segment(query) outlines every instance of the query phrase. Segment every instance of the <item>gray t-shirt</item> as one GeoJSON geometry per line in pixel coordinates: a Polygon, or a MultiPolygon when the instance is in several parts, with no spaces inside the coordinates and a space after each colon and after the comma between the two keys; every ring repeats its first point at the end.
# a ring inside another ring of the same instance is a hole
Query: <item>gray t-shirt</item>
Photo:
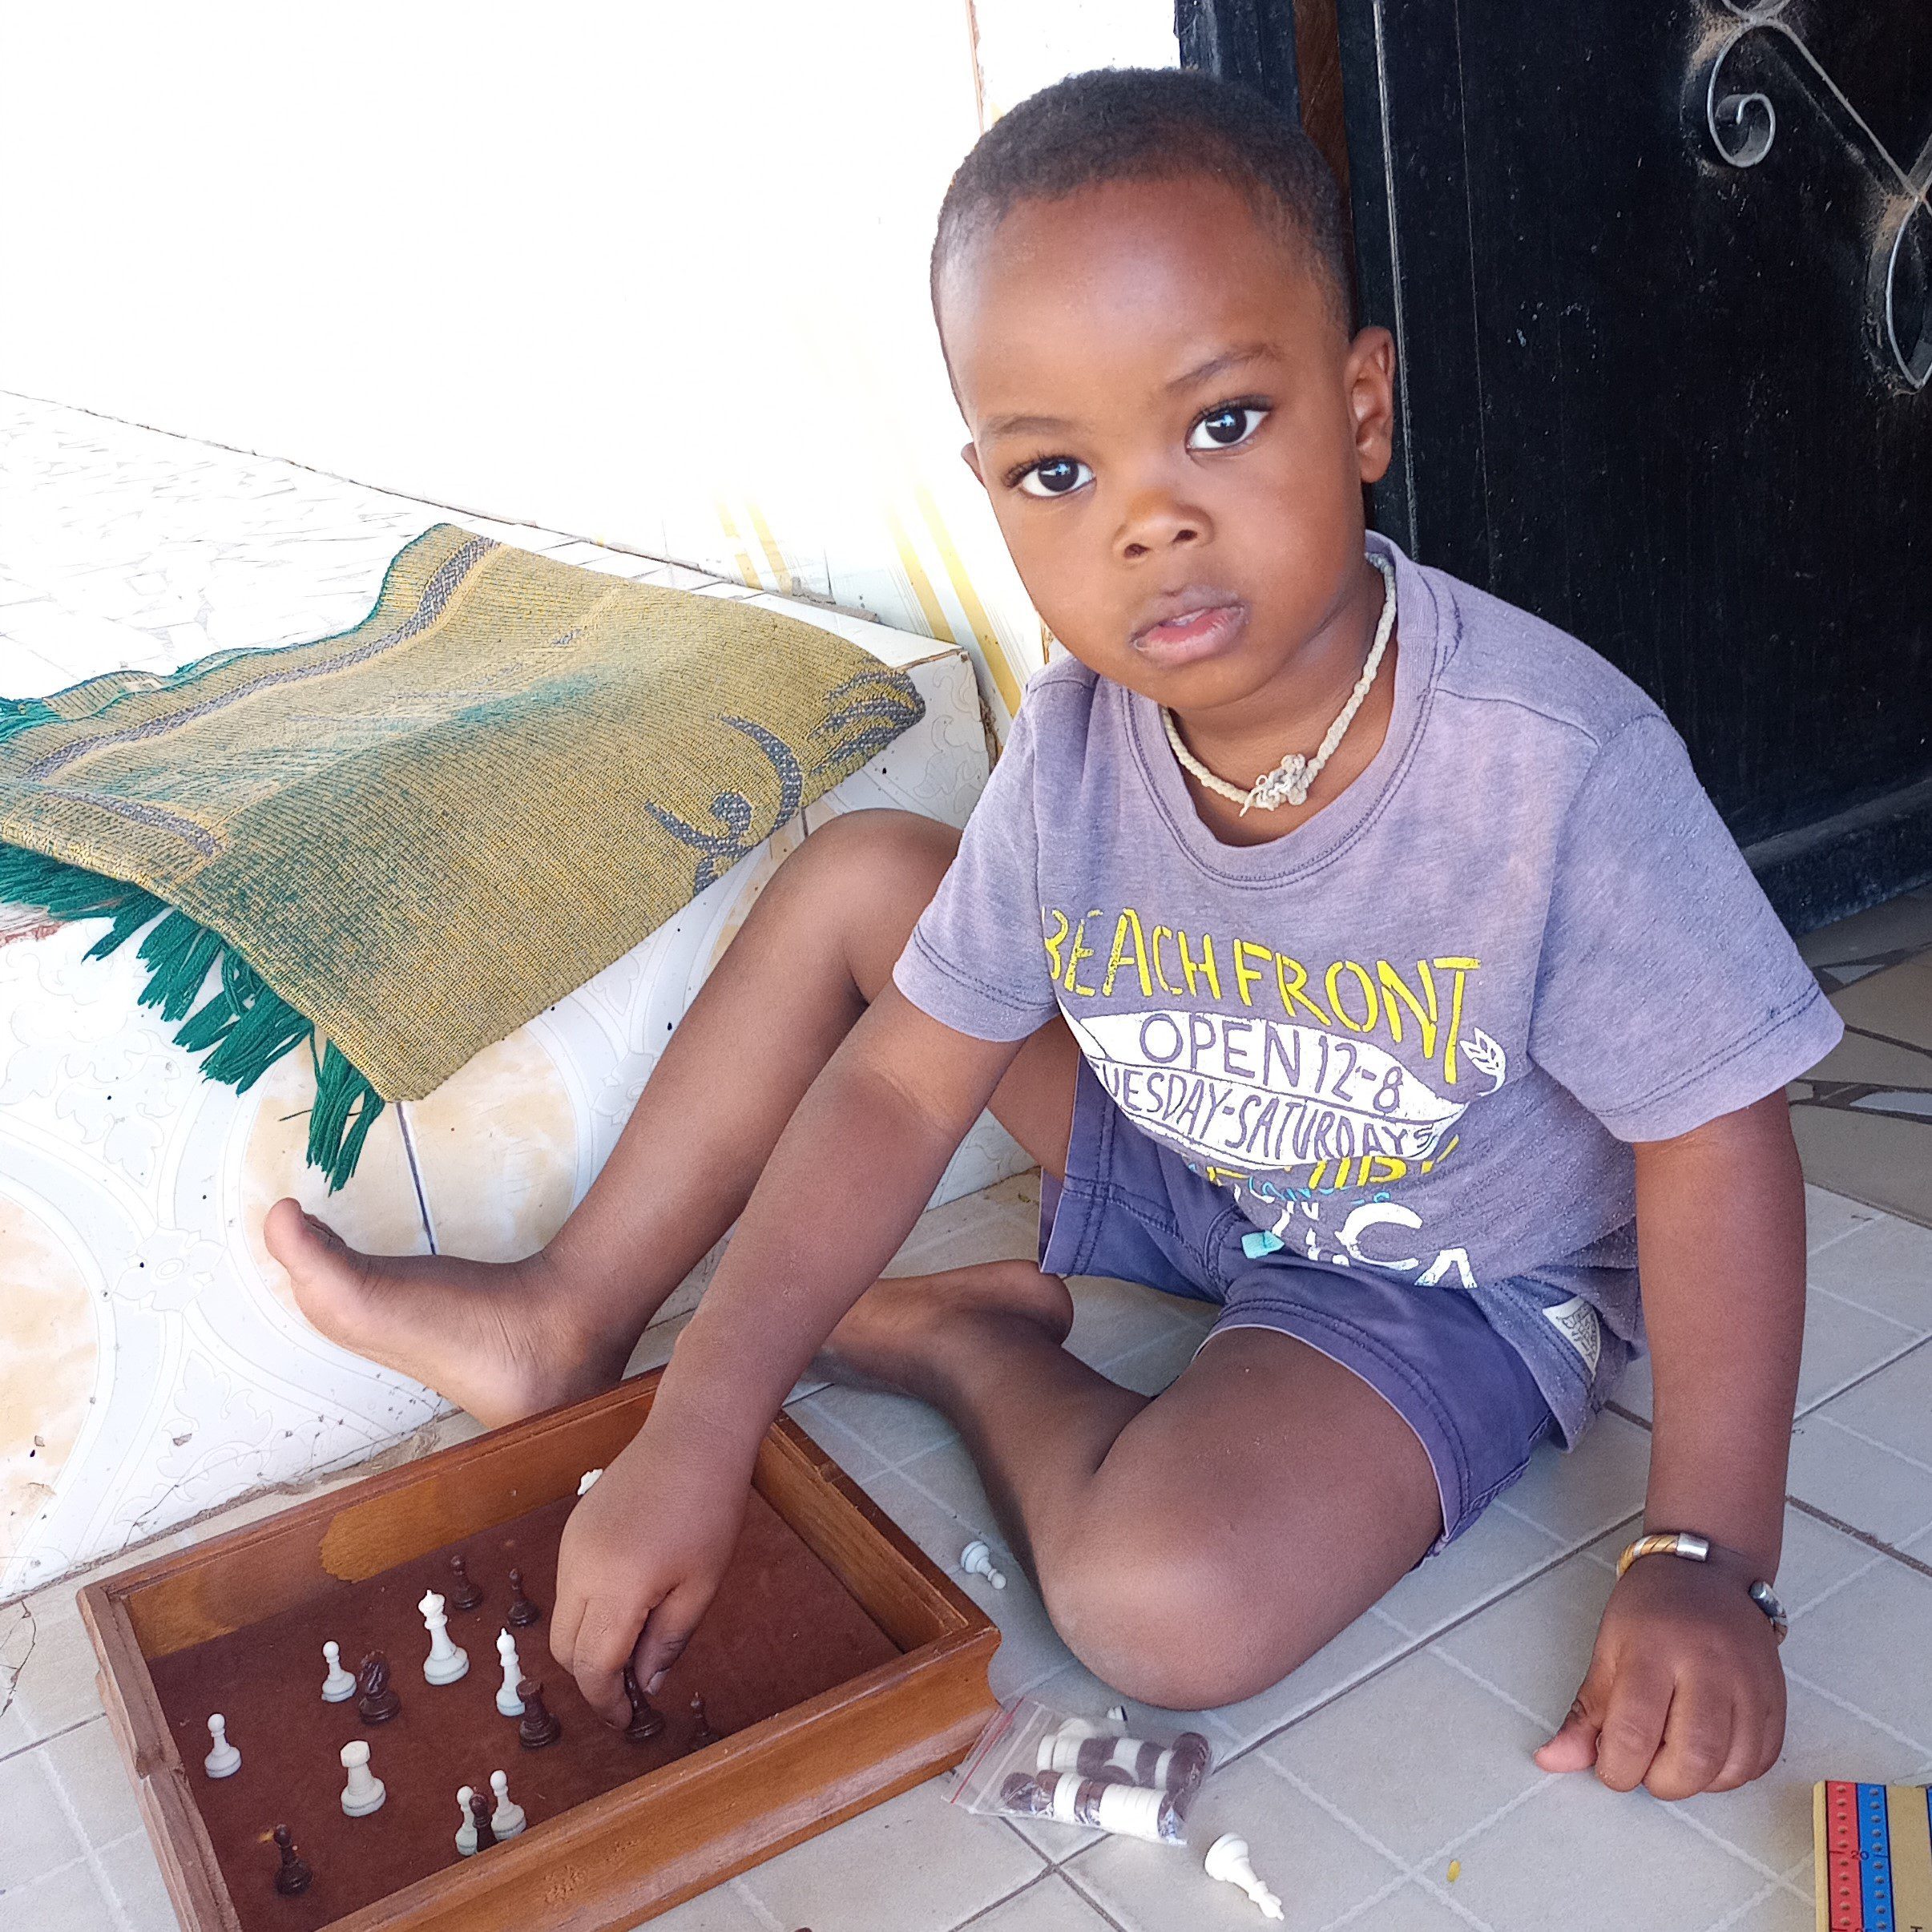
{"type": "Polygon", "coordinates": [[[1059,1011],[1116,1105],[1303,1258],[1340,1269],[1366,1267],[1470,1296],[1525,1359],[1571,1441],[1640,1342],[1632,1142],[1672,1137],[1773,1092],[1827,1053],[1843,1030],[1697,780],[1678,733],[1642,690],[1581,642],[1371,536],[1397,568],[1398,650],[1391,721],[1376,757],[1337,800],[1270,843],[1236,848],[1216,839],[1196,813],[1153,703],[1068,659],[1037,674],[952,865],[895,966],[894,982],[917,1006],[961,1032],[988,1040],[1023,1038],[1059,1011]]]}

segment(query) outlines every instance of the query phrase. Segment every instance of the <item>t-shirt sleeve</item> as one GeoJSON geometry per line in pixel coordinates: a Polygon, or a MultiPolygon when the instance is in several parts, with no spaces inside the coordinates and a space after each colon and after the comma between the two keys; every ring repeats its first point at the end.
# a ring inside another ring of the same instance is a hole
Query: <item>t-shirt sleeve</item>
{"type": "Polygon", "coordinates": [[[1624,726],[1603,744],[1572,801],[1560,833],[1528,1040],[1529,1055],[1619,1138],[1630,1142],[1670,1138],[1763,1098],[1804,1073],[1838,1042],[1844,1027],[1765,895],[1696,775],[1682,740],[1662,713],[1652,712],[1624,726]]]}
{"type": "Polygon", "coordinates": [[[918,922],[893,969],[893,980],[901,994],[925,1012],[959,1032],[987,1040],[1019,1040],[1035,1031],[1057,1011],[1053,982],[1042,938],[1035,796],[1033,708],[1022,703],[1002,752],[964,829],[955,858],[918,922]]]}

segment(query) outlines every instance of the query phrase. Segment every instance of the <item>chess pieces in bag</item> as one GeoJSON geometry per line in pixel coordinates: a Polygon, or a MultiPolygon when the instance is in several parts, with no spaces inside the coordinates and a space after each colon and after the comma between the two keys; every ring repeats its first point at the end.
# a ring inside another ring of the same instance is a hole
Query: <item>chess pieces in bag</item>
{"type": "Polygon", "coordinates": [[[207,1775],[212,1780],[223,1780],[235,1774],[241,1768],[241,1753],[226,1738],[224,1716],[218,1712],[210,1716],[207,1721],[212,1745],[204,1761],[207,1775]]]}
{"type": "Polygon", "coordinates": [[[465,1558],[460,1554],[453,1554],[448,1560],[452,1581],[446,1596],[450,1607],[458,1611],[466,1612],[477,1608],[483,1600],[483,1591],[468,1576],[465,1558]]]}
{"type": "Polygon", "coordinates": [[[525,1708],[517,1690],[522,1675],[516,1642],[507,1629],[500,1630],[495,1646],[502,1668],[502,1683],[495,1696],[495,1706],[500,1715],[510,1718],[521,1717],[525,1708]]]}
{"type": "Polygon", "coordinates": [[[508,1572],[512,1594],[512,1600],[506,1613],[507,1624],[518,1627],[526,1627],[538,1622],[542,1614],[537,1605],[525,1595],[520,1569],[512,1567],[508,1572]]]}
{"type": "Polygon", "coordinates": [[[498,1841],[490,1822],[490,1800],[485,1793],[472,1791],[469,1803],[475,1831],[476,1850],[480,1851],[494,1845],[498,1841]]]}
{"type": "Polygon", "coordinates": [[[541,1681],[526,1678],[519,1683],[517,1692],[526,1708],[518,1726],[519,1742],[523,1749],[540,1749],[556,1741],[562,1734],[561,1721],[544,1705],[541,1681]]]}
{"type": "Polygon", "coordinates": [[[424,1677],[432,1685],[443,1686],[455,1683],[468,1673],[469,1660],[466,1651],[454,1644],[448,1634],[444,1597],[433,1591],[426,1592],[417,1606],[430,1639],[430,1649],[422,1667],[424,1677]]]}
{"type": "Polygon", "coordinates": [[[459,1788],[455,1796],[462,1821],[454,1836],[454,1844],[459,1856],[466,1857],[474,1855],[478,1849],[475,1822],[470,1809],[470,1801],[474,1794],[473,1787],[466,1785],[459,1788]]]}
{"type": "Polygon", "coordinates": [[[1185,1826],[1172,1797],[1165,1792],[1111,1781],[1081,1779],[1075,1773],[1042,1773],[1036,1777],[1021,1772],[1008,1776],[1001,1789],[1001,1805],[1012,1815],[1051,1818],[1061,1822],[1087,1825],[1153,1842],[1175,1845],[1184,1844],[1185,1826]]]}
{"type": "Polygon", "coordinates": [[[709,1725],[702,1696],[694,1695],[691,1701],[691,1708],[694,1720],[694,1730],[688,1748],[693,1752],[704,1749],[719,1740],[719,1735],[709,1725]]]}
{"type": "Polygon", "coordinates": [[[1183,1809],[1204,1781],[1212,1765],[1212,1748],[1207,1738],[1198,1732],[1184,1732],[1168,1746],[1106,1732],[1083,1719],[1070,1719],[1040,1738],[1036,1762],[1039,1771],[1073,1771],[1085,1778],[1113,1779],[1167,1791],[1183,1809]]]}
{"type": "Polygon", "coordinates": [[[646,1742],[659,1735],[666,1728],[666,1720],[662,1713],[651,1704],[630,1665],[623,1665],[621,1674],[623,1691],[631,1708],[631,1717],[623,1734],[635,1742],[646,1742]]]}
{"type": "Polygon", "coordinates": [[[294,1897],[306,1892],[313,1879],[313,1868],[300,1857],[292,1841],[291,1829],[287,1824],[275,1825],[272,1835],[280,1854],[280,1863],[273,1880],[274,1889],[280,1895],[294,1897]]]}
{"type": "Polygon", "coordinates": [[[357,1694],[357,1680],[341,1664],[339,1647],[333,1640],[324,1643],[322,1651],[328,1669],[320,1692],[323,1700],[332,1704],[345,1701],[357,1694]]]}
{"type": "Polygon", "coordinates": [[[1006,1586],[1007,1578],[993,1564],[990,1547],[982,1539],[974,1539],[966,1547],[960,1557],[960,1567],[965,1574],[983,1575],[995,1590],[1003,1590],[1006,1586]]]}
{"type": "Polygon", "coordinates": [[[1267,1919],[1281,1922],[1285,1915],[1279,1897],[1256,1875],[1249,1857],[1249,1849],[1244,1839],[1234,1833],[1224,1833],[1209,1846],[1203,1862],[1207,1876],[1237,1886],[1244,1891],[1267,1919]]]}
{"type": "Polygon", "coordinates": [[[358,1669],[359,1695],[357,1710],[365,1722],[373,1724],[385,1723],[395,1716],[401,1708],[401,1700],[390,1684],[390,1668],[385,1654],[379,1650],[369,1652],[363,1658],[358,1669]]]}
{"type": "Polygon", "coordinates": [[[341,1809],[351,1818],[369,1815],[381,1807],[386,1797],[386,1786],[369,1770],[370,1748],[366,1740],[355,1740],[342,1747],[339,1760],[348,1777],[341,1798],[341,1809]]]}
{"type": "Polygon", "coordinates": [[[514,1837],[526,1828],[526,1815],[522,1807],[513,1802],[509,1797],[506,1773],[500,1769],[491,1773],[490,1785],[496,1802],[490,1820],[491,1828],[498,1841],[514,1837]]]}

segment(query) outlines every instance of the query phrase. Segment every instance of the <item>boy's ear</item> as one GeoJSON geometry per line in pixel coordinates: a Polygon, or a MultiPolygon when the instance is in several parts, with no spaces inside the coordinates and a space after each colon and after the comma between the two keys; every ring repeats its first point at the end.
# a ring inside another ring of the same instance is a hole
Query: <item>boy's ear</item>
{"type": "Polygon", "coordinates": [[[1346,363],[1347,397],[1353,422],[1361,480],[1365,484],[1378,483],[1386,474],[1392,458],[1395,352],[1394,337],[1386,328],[1373,326],[1360,330],[1351,344],[1346,363]]]}
{"type": "Polygon", "coordinates": [[[970,440],[962,448],[961,453],[962,458],[977,480],[985,487],[985,479],[977,454],[976,444],[970,440]]]}

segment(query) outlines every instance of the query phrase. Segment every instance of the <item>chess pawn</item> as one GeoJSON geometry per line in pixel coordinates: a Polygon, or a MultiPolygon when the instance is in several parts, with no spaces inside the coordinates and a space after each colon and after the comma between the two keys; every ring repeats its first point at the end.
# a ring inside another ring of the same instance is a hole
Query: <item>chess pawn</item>
{"type": "Polygon", "coordinates": [[[334,1641],[328,1641],[321,1648],[329,1669],[321,1687],[321,1694],[324,1700],[333,1704],[345,1701],[357,1694],[357,1681],[355,1676],[341,1666],[339,1647],[334,1641]]]}
{"type": "Polygon", "coordinates": [[[454,1836],[455,1846],[459,1856],[466,1857],[474,1855],[478,1849],[476,1825],[470,1809],[470,1801],[474,1794],[473,1787],[466,1785],[458,1789],[456,1797],[462,1821],[454,1836]]]}
{"type": "Polygon", "coordinates": [[[466,1612],[478,1607],[483,1600],[483,1591],[467,1575],[465,1557],[459,1554],[453,1554],[448,1561],[453,1582],[446,1596],[450,1605],[457,1611],[466,1612]]]}
{"type": "Polygon", "coordinates": [[[313,1868],[301,1857],[292,1842],[291,1828],[283,1823],[274,1827],[272,1835],[280,1853],[280,1864],[273,1881],[275,1891],[284,1896],[297,1896],[306,1891],[313,1879],[313,1868]]]}
{"type": "Polygon", "coordinates": [[[1246,1841],[1237,1834],[1226,1833],[1216,1839],[1208,1849],[1203,1861],[1208,1876],[1240,1886],[1267,1918],[1274,1921],[1282,1920],[1285,1915],[1280,1899],[1255,1873],[1246,1841]]]}
{"type": "Polygon", "coordinates": [[[507,1624],[518,1627],[529,1627],[539,1620],[541,1612],[536,1604],[524,1595],[522,1575],[518,1568],[512,1567],[508,1572],[512,1593],[512,1600],[506,1613],[507,1624]]]}
{"type": "Polygon", "coordinates": [[[1006,1586],[1007,1578],[993,1564],[990,1547],[983,1540],[975,1539],[966,1546],[962,1554],[959,1563],[964,1574],[983,1575],[995,1590],[1003,1590],[1006,1586]]]}
{"type": "Polygon", "coordinates": [[[560,1720],[544,1705],[542,1682],[525,1678],[518,1685],[518,1693],[526,1708],[519,1724],[519,1743],[524,1749],[539,1749],[555,1742],[563,1732],[560,1720]]]}
{"type": "Polygon", "coordinates": [[[417,1604],[431,1640],[431,1647],[422,1668],[426,1680],[433,1685],[446,1685],[459,1680],[469,1672],[469,1660],[466,1652],[453,1643],[448,1634],[443,1597],[431,1590],[417,1604]]]}
{"type": "Polygon", "coordinates": [[[623,1734],[634,1742],[646,1742],[663,1732],[666,1727],[666,1718],[651,1704],[639,1683],[631,1666],[626,1664],[621,1672],[623,1688],[631,1708],[631,1718],[623,1734]]]}
{"type": "Polygon", "coordinates": [[[504,1717],[521,1717],[525,1708],[517,1688],[522,1676],[515,1640],[506,1628],[500,1631],[495,1646],[502,1667],[502,1682],[495,1696],[496,1709],[504,1717]]]}
{"type": "Polygon", "coordinates": [[[342,1747],[339,1760],[348,1777],[341,1799],[341,1809],[347,1816],[357,1818],[372,1813],[381,1807],[386,1797],[386,1786],[369,1769],[370,1748],[366,1740],[355,1740],[342,1747]]]}
{"type": "Polygon", "coordinates": [[[513,1802],[508,1796],[506,1773],[500,1769],[491,1773],[490,1784],[496,1803],[490,1821],[491,1829],[499,1841],[514,1837],[526,1828],[526,1815],[522,1807],[513,1802]]]}
{"type": "Polygon", "coordinates": [[[490,1801],[484,1793],[473,1791],[468,1802],[475,1829],[476,1847],[478,1851],[494,1846],[498,1841],[490,1821],[490,1801]]]}
{"type": "Polygon", "coordinates": [[[704,1749],[719,1740],[719,1735],[709,1725],[702,1696],[694,1695],[691,1701],[691,1708],[694,1720],[694,1729],[688,1749],[693,1752],[704,1749]]]}
{"type": "Polygon", "coordinates": [[[212,1780],[221,1780],[233,1775],[240,1769],[242,1761],[241,1753],[227,1739],[225,1732],[225,1718],[221,1713],[209,1716],[207,1724],[211,1739],[211,1748],[204,1759],[204,1767],[208,1776],[212,1780]]]}
{"type": "Polygon", "coordinates": [[[401,1699],[390,1684],[390,1668],[385,1652],[374,1651],[365,1655],[359,1666],[358,1676],[361,1694],[357,1700],[357,1711],[365,1722],[373,1724],[385,1722],[397,1716],[401,1708],[401,1699]]]}

